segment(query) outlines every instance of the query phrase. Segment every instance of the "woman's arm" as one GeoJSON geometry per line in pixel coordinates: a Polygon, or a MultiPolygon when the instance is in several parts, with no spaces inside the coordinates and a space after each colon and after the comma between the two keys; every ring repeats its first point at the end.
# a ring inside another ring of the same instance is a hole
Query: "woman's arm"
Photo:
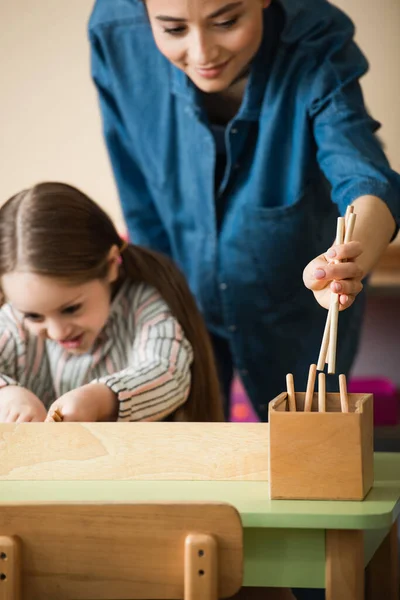
{"type": "Polygon", "coordinates": [[[333,245],[329,252],[316,258],[307,265],[303,277],[305,285],[313,291],[318,302],[324,307],[329,309],[331,291],[340,292],[340,310],[347,308],[353,303],[356,296],[362,289],[362,279],[369,274],[380,258],[392,238],[396,228],[396,224],[392,215],[386,204],[379,198],[372,196],[362,196],[353,203],[356,216],[356,224],[353,236],[354,242],[339,246],[333,245]],[[345,259],[349,262],[334,264],[329,261],[345,259]]]}
{"type": "Polygon", "coordinates": [[[357,216],[355,230],[353,235],[353,239],[361,243],[363,250],[362,255],[356,260],[365,275],[369,274],[377,263],[393,237],[396,231],[396,222],[386,203],[376,196],[362,196],[354,202],[354,210],[357,216]]]}
{"type": "Polygon", "coordinates": [[[331,31],[331,38],[326,37],[324,51],[317,56],[314,68],[310,72],[303,92],[308,95],[309,115],[317,147],[317,157],[319,165],[332,187],[332,198],[343,216],[348,205],[353,204],[357,219],[352,243],[332,248],[330,254],[321,255],[309,263],[304,271],[303,277],[306,287],[312,289],[320,305],[329,308],[330,289],[340,293],[340,306],[342,310],[350,306],[362,288],[362,280],[372,269],[395,234],[400,220],[400,175],[391,169],[376,133],[380,125],[370,117],[365,107],[359,79],[367,70],[367,62],[352,39],[354,31],[348,19],[337,22],[336,31],[331,31]],[[346,259],[350,261],[342,264],[331,264],[332,259],[346,259]]]}
{"type": "MultiPolygon", "coordinates": [[[[92,77],[97,89],[103,125],[104,136],[117,185],[122,209],[130,237],[135,244],[145,246],[165,254],[171,255],[170,245],[166,231],[152,198],[145,176],[140,167],[138,156],[140,150],[132,139],[120,109],[118,95],[113,88],[113,67],[107,57],[107,49],[103,48],[102,41],[94,31],[90,32],[91,63],[92,77]]],[[[136,119],[140,119],[140,115],[136,115],[136,119]]]]}

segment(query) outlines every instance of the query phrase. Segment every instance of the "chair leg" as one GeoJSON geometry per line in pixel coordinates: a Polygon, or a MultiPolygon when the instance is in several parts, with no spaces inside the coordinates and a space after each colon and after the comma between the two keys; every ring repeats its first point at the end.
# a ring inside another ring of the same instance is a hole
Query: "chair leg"
{"type": "Polygon", "coordinates": [[[217,543],[215,539],[212,535],[194,533],[187,535],[185,542],[184,565],[184,600],[218,600],[218,575],[217,552],[217,543]]]}
{"type": "Polygon", "coordinates": [[[20,543],[18,538],[9,536],[0,536],[0,600],[21,600],[21,558],[20,543]]]}

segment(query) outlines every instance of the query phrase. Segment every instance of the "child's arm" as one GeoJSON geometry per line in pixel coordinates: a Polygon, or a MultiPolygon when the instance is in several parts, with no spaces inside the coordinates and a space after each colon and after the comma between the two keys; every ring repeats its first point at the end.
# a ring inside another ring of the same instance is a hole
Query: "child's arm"
{"type": "Polygon", "coordinates": [[[18,358],[17,347],[17,339],[13,334],[14,324],[0,310],[0,422],[19,422],[42,421],[46,418],[46,410],[43,404],[37,396],[27,389],[20,386],[17,380],[17,371],[16,367],[18,358]]]}
{"type": "Polygon", "coordinates": [[[20,422],[41,422],[45,420],[47,412],[43,404],[37,396],[27,389],[16,385],[8,385],[0,390],[0,423],[20,422]]]}
{"type": "Polygon", "coordinates": [[[135,297],[134,332],[128,367],[113,374],[102,377],[89,384],[65,394],[52,405],[51,410],[57,408],[66,420],[87,421],[121,420],[126,421],[160,421],[180,407],[187,400],[190,390],[191,378],[192,348],[181,328],[158,292],[148,286],[140,286],[138,293],[139,297],[137,303],[135,297]]]}

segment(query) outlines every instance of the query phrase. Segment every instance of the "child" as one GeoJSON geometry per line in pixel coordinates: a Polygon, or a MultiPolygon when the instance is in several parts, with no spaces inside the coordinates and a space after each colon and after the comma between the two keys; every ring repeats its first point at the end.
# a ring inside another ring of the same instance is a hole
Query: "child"
{"type": "Polygon", "coordinates": [[[198,421],[223,421],[222,408],[211,346],[202,319],[183,276],[170,260],[156,253],[122,241],[110,219],[99,206],[77,189],[61,183],[42,183],[11,197],[0,209],[0,286],[7,302],[0,310],[0,422],[44,421],[48,410],[58,410],[65,421],[157,421],[167,419],[198,421]]]}

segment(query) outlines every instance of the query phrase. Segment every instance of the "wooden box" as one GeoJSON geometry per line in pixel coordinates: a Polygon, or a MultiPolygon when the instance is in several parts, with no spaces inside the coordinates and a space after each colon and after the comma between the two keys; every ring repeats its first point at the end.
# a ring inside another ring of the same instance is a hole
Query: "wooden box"
{"type": "Polygon", "coordinates": [[[296,393],[297,412],[289,412],[287,395],[285,391],[270,403],[269,410],[270,433],[269,440],[269,478],[271,499],[344,500],[363,500],[373,484],[373,394],[348,394],[349,413],[341,413],[339,394],[326,394],[326,412],[318,412],[318,395],[314,394],[312,412],[304,412],[305,393],[296,393]]]}

